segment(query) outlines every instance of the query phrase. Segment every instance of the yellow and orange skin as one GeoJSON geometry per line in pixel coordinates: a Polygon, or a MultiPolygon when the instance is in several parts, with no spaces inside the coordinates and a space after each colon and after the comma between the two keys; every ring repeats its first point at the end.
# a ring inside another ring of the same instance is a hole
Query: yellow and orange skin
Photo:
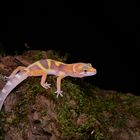
{"type": "Polygon", "coordinates": [[[84,77],[89,76],[95,75],[97,71],[96,71],[95,67],[94,69],[90,63],[78,63],[68,64],[60,62],[55,60],[49,59],[42,59],[32,64],[27,67],[23,67],[21,66],[17,67],[10,76],[10,78],[14,77],[16,73],[20,71],[24,71],[30,76],[41,76],[41,80],[40,84],[46,89],[50,88],[50,84],[44,81],[46,81],[47,75],[53,75],[57,76],[57,83],[56,81],[57,91],[54,93],[57,93],[57,98],[59,95],[62,96],[61,85],[61,81],[64,77],[68,76],[80,78],[84,77]]]}

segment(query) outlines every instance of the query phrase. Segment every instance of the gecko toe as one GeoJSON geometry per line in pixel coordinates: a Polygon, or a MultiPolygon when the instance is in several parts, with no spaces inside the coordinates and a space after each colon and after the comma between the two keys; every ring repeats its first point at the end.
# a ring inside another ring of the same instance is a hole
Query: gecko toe
{"type": "Polygon", "coordinates": [[[11,78],[9,77],[5,76],[3,77],[4,81],[7,81],[11,78]]]}
{"type": "Polygon", "coordinates": [[[60,94],[61,97],[63,97],[63,96],[62,92],[64,91],[57,91],[54,93],[57,93],[56,97],[58,98],[60,94]]]}
{"type": "Polygon", "coordinates": [[[51,84],[46,83],[42,86],[46,89],[50,88],[50,86],[51,84]]]}

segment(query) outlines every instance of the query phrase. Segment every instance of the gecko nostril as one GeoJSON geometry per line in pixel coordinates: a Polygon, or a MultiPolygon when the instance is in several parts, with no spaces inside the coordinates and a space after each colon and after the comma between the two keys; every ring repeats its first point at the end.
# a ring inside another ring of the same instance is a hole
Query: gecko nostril
{"type": "Polygon", "coordinates": [[[97,73],[97,70],[95,68],[95,73],[97,73]]]}
{"type": "Polygon", "coordinates": [[[93,72],[96,73],[97,73],[97,70],[95,68],[93,72]]]}

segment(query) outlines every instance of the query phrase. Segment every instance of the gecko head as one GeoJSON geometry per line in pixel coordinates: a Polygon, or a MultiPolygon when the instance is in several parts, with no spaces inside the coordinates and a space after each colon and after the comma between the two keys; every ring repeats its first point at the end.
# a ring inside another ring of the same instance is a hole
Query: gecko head
{"type": "Polygon", "coordinates": [[[74,70],[77,76],[78,77],[83,78],[81,77],[91,76],[95,75],[97,72],[97,70],[95,68],[94,69],[90,63],[77,63],[76,65],[75,63],[74,70]]]}

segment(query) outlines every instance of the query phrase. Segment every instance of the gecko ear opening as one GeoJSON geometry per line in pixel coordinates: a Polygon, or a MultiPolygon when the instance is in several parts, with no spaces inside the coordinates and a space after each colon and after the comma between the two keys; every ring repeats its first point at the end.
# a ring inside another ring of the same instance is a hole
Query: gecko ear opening
{"type": "Polygon", "coordinates": [[[77,64],[74,64],[73,67],[73,72],[76,73],[76,68],[77,64]]]}

